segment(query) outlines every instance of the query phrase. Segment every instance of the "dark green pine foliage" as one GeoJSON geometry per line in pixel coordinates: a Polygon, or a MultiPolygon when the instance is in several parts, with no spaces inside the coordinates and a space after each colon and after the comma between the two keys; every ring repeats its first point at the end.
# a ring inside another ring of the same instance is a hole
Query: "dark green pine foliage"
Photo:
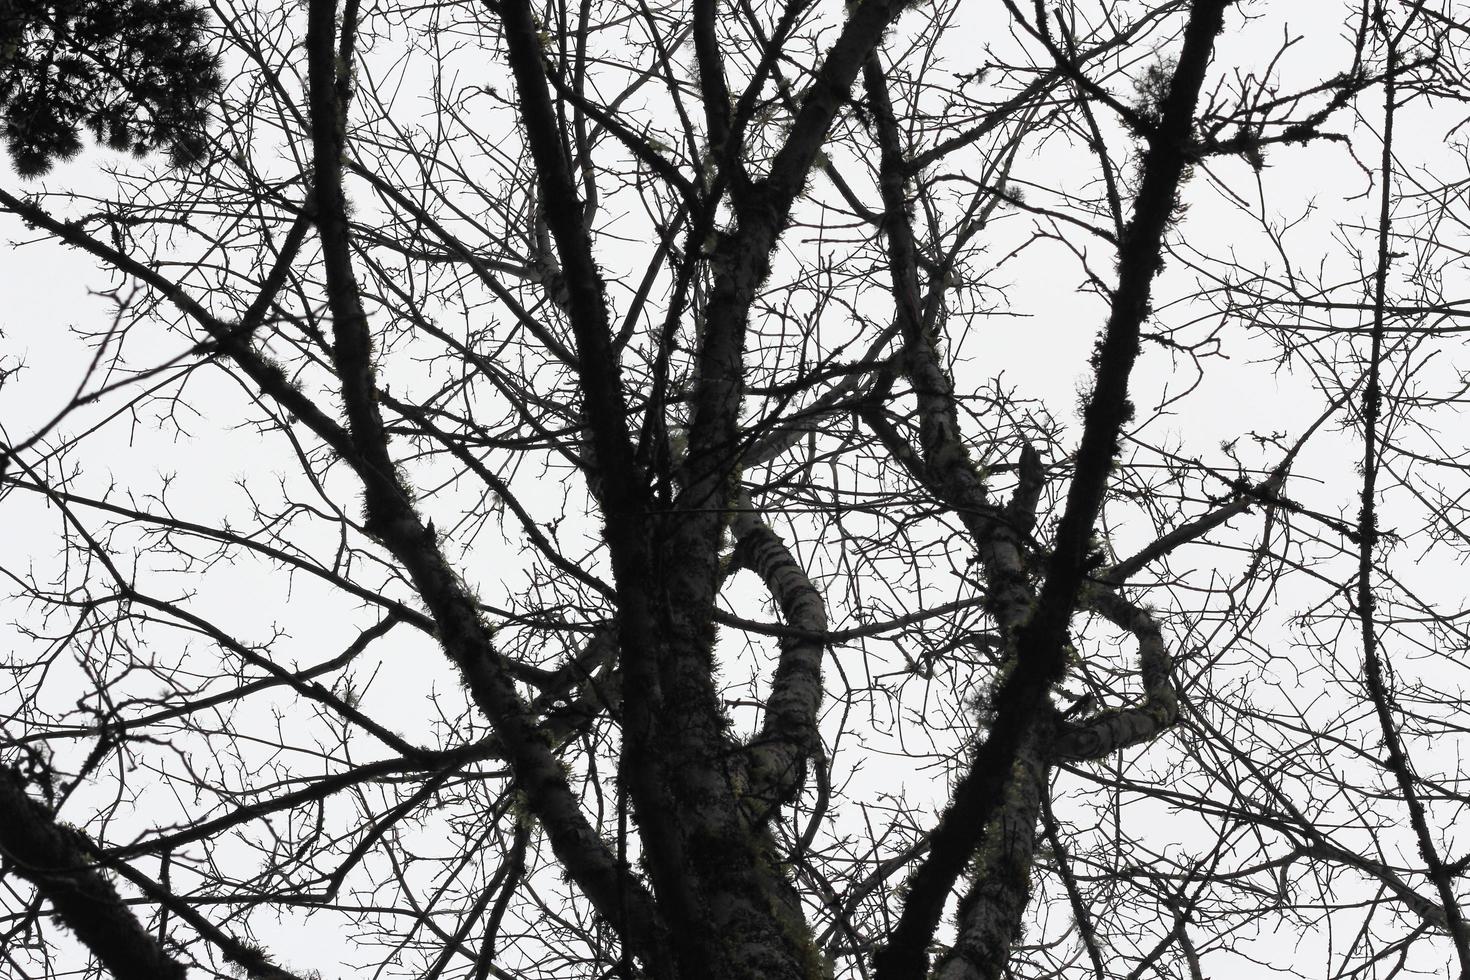
{"type": "Polygon", "coordinates": [[[141,154],[165,148],[176,166],[186,164],[202,156],[208,106],[221,84],[218,62],[205,39],[206,12],[185,0],[0,0],[0,106],[6,143],[15,169],[24,177],[43,174],[55,160],[69,158],[81,148],[84,127],[109,148],[141,154]]]}

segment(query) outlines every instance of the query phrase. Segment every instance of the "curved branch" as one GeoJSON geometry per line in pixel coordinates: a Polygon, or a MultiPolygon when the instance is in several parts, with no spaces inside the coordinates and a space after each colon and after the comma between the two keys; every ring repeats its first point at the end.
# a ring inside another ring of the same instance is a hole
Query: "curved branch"
{"type": "Polygon", "coordinates": [[[781,654],[767,702],[761,731],[747,747],[750,797],[773,808],[780,802],[795,798],[805,779],[806,761],[814,751],[818,737],[816,722],[822,696],[821,662],[826,643],[809,637],[825,635],[828,620],[822,597],[780,536],[759,518],[748,495],[741,493],[731,527],[736,543],[737,560],[761,577],[789,626],[803,632],[780,639],[781,654]]]}
{"type": "Polygon", "coordinates": [[[1150,740],[1175,723],[1179,712],[1178,696],[1172,678],[1172,663],[1159,624],[1147,610],[1130,602],[1111,590],[1099,590],[1085,598],[1086,604],[1116,625],[1131,632],[1138,640],[1141,678],[1145,694],[1143,703],[1100,713],[1079,724],[1065,725],[1053,741],[1052,751],[1055,758],[1074,760],[1097,760],[1123,748],[1150,740]]]}

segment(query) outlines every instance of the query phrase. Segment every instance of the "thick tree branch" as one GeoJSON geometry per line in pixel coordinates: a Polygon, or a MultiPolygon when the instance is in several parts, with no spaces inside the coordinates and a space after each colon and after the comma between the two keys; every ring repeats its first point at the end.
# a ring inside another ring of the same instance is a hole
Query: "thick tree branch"
{"type": "Polygon", "coordinates": [[[804,781],[806,762],[817,749],[817,714],[822,698],[821,662],[826,645],[820,638],[827,630],[827,618],[822,597],[780,536],[761,520],[748,496],[742,492],[731,525],[738,561],[761,577],[788,625],[802,632],[780,639],[781,653],[766,704],[762,728],[747,748],[750,797],[756,801],[768,801],[768,809],[797,795],[804,781]]]}
{"type": "Polygon", "coordinates": [[[961,900],[956,912],[957,939],[932,972],[933,980],[999,980],[1004,974],[1012,944],[1031,893],[1031,875],[1043,795],[1050,770],[1047,746],[1050,736],[1049,725],[1037,726],[1019,754],[1006,790],[1004,801],[987,829],[970,871],[970,887],[961,900]]]}
{"type": "Polygon", "coordinates": [[[166,953],[157,940],[138,922],[114,887],[98,867],[95,846],[81,831],[58,824],[49,810],[26,794],[24,781],[10,769],[0,765],[0,852],[8,869],[31,883],[50,903],[58,919],[72,931],[116,980],[184,980],[186,967],[166,953]]]}
{"type": "MultiPolygon", "coordinates": [[[[559,257],[568,292],[568,310],[577,344],[578,373],[584,398],[583,413],[593,434],[593,444],[602,470],[603,502],[611,524],[620,524],[643,509],[644,490],[633,455],[627,427],[627,406],[622,391],[617,355],[613,347],[602,278],[596,264],[579,197],[558,134],[558,124],[548,90],[537,29],[526,0],[500,0],[492,5],[503,25],[507,55],[516,81],[520,115],[535,168],[542,206],[559,257]]],[[[634,557],[621,555],[632,543],[619,536],[613,543],[615,561],[631,561],[634,557]]]]}
{"type": "MultiPolygon", "coordinates": [[[[420,518],[388,452],[387,437],[376,402],[371,338],[353,270],[341,174],[344,105],[340,96],[334,47],[335,7],[333,0],[313,0],[309,12],[307,44],[312,112],[317,216],[333,324],[334,352],[354,450],[361,461],[358,471],[365,489],[366,527],[401,561],[436,622],[442,647],[463,674],[474,699],[491,721],[520,788],[571,876],[608,921],[624,930],[623,938],[656,975],[665,972],[658,920],[650,898],[590,825],[545,738],[514,686],[471,597],[443,557],[437,539],[420,518]]],[[[592,351],[578,350],[584,363],[592,351]]]]}
{"type": "MultiPolygon", "coordinates": [[[[908,207],[903,147],[884,75],[876,52],[865,67],[865,87],[873,112],[880,149],[879,183],[884,205],[884,222],[896,323],[904,343],[901,365],[912,385],[917,403],[920,453],[904,447],[900,457],[912,460],[911,472],[961,519],[973,540],[986,575],[992,610],[1003,631],[1014,631],[1029,612],[1034,597],[1024,571],[1024,532],[1034,520],[1034,508],[1042,488],[1040,479],[1029,479],[1036,468],[1029,459],[1021,489],[1026,502],[1008,515],[991,501],[961,432],[953,383],[940,361],[938,329],[928,329],[920,294],[918,248],[908,207]]],[[[888,443],[901,436],[889,429],[888,443]]]]}
{"type": "Polygon", "coordinates": [[[1172,678],[1172,663],[1158,622],[1148,610],[1130,602],[1111,590],[1096,587],[1084,596],[1084,602],[1111,622],[1133,634],[1138,639],[1139,673],[1144,691],[1144,700],[1139,704],[1103,712],[1081,722],[1063,725],[1053,741],[1052,749],[1054,757],[1072,760],[1098,760],[1120,749],[1150,740],[1175,723],[1179,712],[1178,697],[1172,678]]]}
{"type": "Polygon", "coordinates": [[[995,694],[996,720],[934,832],[931,852],[910,880],[910,889],[899,924],[874,962],[879,980],[919,980],[927,969],[927,948],[951,888],[1003,802],[1011,771],[1038,723],[1045,718],[1051,686],[1064,674],[1066,641],[1076,597],[1086,567],[1093,526],[1105,494],[1122,427],[1132,414],[1127,385],[1138,352],[1140,327],[1151,311],[1152,282],[1162,262],[1164,235],[1174,216],[1178,192],[1188,164],[1187,153],[1196,104],[1228,0],[1197,0],[1192,5],[1179,60],[1170,83],[1159,126],[1145,153],[1139,190],[1120,255],[1118,288],[1113,292],[1111,313],[1095,358],[1095,385],[1084,414],[1084,427],[1072,481],[1037,606],[1018,634],[1016,664],[995,694]]]}

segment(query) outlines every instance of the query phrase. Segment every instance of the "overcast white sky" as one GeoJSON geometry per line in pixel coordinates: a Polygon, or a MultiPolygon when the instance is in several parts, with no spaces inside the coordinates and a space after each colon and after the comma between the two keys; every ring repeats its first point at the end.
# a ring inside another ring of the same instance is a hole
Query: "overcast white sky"
{"type": "MultiPolygon", "coordinates": [[[[68,463],[81,467],[77,490],[143,497],[158,492],[164,476],[173,480],[168,499],[181,516],[205,519],[244,504],[241,478],[268,493],[277,476],[295,488],[301,481],[280,438],[240,424],[245,394],[219,371],[207,367],[190,381],[176,421],[195,436],[181,439],[172,424],[159,425],[155,411],[117,416],[68,463]]],[[[0,366],[26,365],[0,388],[0,434],[12,444],[25,438],[67,402],[86,368],[90,349],[75,333],[105,330],[112,314],[109,300],[95,293],[116,283],[89,257],[47,242],[8,250],[0,263],[0,366]]],[[[1096,298],[1079,292],[1082,276],[1067,251],[1042,247],[1007,265],[996,275],[1021,318],[995,317],[972,323],[959,385],[978,387],[997,375],[1062,418],[1074,421],[1078,392],[1086,384],[1088,355],[1103,318],[1096,298]]],[[[1251,431],[1299,433],[1324,403],[1311,377],[1274,369],[1271,348],[1233,324],[1224,333],[1229,362],[1213,361],[1204,384],[1146,435],[1218,464],[1226,463],[1218,445],[1251,431]]],[[[351,636],[352,604],[332,599],[304,577],[288,582],[258,564],[214,569],[191,606],[259,641],[277,627],[289,633],[291,657],[302,663],[328,658],[351,636]]],[[[1289,221],[1313,206],[1314,212],[1293,234],[1303,267],[1343,250],[1332,240],[1336,223],[1372,212],[1369,177],[1341,146],[1276,149],[1259,181],[1269,214],[1289,221]]],[[[414,738],[430,736],[423,699],[450,675],[422,667],[433,652],[403,629],[372,659],[383,671],[376,683],[377,708],[414,738]]],[[[1325,430],[1299,462],[1290,495],[1323,512],[1355,519],[1357,441],[1325,430]]],[[[1185,243],[1219,256],[1236,247],[1248,263],[1263,249],[1261,237],[1200,173],[1187,191],[1190,210],[1178,233],[1185,243]]],[[[1320,21],[1339,19],[1339,4],[1307,0],[1251,6],[1274,17],[1289,15],[1309,36],[1289,60],[1286,85],[1337,70],[1342,41],[1320,21]]],[[[58,515],[29,495],[10,494],[0,509],[0,548],[47,568],[56,562],[58,515]]],[[[345,931],[291,917],[264,940],[294,966],[348,976],[334,964],[358,960],[345,931]]],[[[1463,157],[1443,137],[1458,121],[1442,107],[1404,127],[1403,156],[1464,177],[1463,157]]],[[[1406,555],[1399,573],[1454,608],[1464,605],[1463,570],[1449,549],[1406,555]]],[[[6,189],[102,189],[107,182],[96,170],[112,157],[91,151],[40,180],[27,182],[0,170],[6,189]]],[[[1265,19],[1220,41],[1219,63],[1257,64],[1273,51],[1281,23],[1265,19]]],[[[1170,356],[1153,349],[1141,361],[1134,390],[1141,411],[1193,375],[1174,372],[1170,356]]],[[[932,773],[914,774],[904,761],[872,759],[860,778],[876,788],[932,786],[932,773]]],[[[134,367],[160,362],[186,347],[183,338],[158,331],[129,338],[128,363],[134,367]]],[[[22,660],[35,645],[10,624],[28,615],[24,605],[0,601],[0,649],[22,660]]],[[[1294,641],[1286,622],[1299,607],[1321,595],[1320,584],[1305,582],[1281,592],[1279,645],[1294,641]]],[[[128,389],[70,417],[62,430],[75,434],[133,396],[128,389]]],[[[1283,962],[1316,954],[1267,937],[1247,950],[1283,962]]],[[[1209,962],[1215,977],[1263,975],[1259,965],[1225,955],[1209,962]]],[[[1336,127],[1358,139],[1365,162],[1376,157],[1376,138],[1344,113],[1336,127]]],[[[1193,277],[1172,262],[1157,294],[1164,300],[1188,290],[1193,277]]],[[[1238,160],[1212,165],[1233,187],[1251,189],[1256,177],[1238,160]]],[[[1060,157],[1022,161],[1031,180],[1071,164],[1060,157]]],[[[0,217],[0,241],[35,237],[12,219],[0,217]]],[[[1467,363],[1451,343],[1440,360],[1450,374],[1467,363]]],[[[486,561],[479,581],[494,593],[493,561],[486,561]]],[[[1264,456],[1242,441],[1243,459],[1274,463],[1264,456]]],[[[1112,261],[1099,249],[1095,268],[1111,273],[1112,261]]],[[[158,573],[154,579],[182,592],[186,584],[158,573]]],[[[1184,831],[1160,824],[1163,841],[1184,831]]],[[[604,252],[603,261],[617,266],[620,257],[604,252]]],[[[1462,678],[1445,676],[1446,686],[1460,686],[1462,678]]],[[[1399,523],[1391,510],[1384,525],[1399,523]]]]}

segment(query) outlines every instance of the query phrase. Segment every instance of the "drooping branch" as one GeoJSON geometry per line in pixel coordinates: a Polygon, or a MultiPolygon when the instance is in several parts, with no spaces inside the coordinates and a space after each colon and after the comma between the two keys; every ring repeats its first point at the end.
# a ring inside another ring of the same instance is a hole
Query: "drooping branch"
{"type": "Polygon", "coordinates": [[[26,781],[12,769],[0,765],[0,853],[7,868],[31,883],[49,903],[58,919],[74,933],[116,980],[183,980],[187,968],[162,948],[161,940],[142,927],[107,875],[113,873],[135,885],[148,899],[180,917],[252,980],[300,980],[298,976],[278,966],[265,950],[235,938],[198,912],[189,901],[178,896],[118,858],[118,852],[105,852],[82,831],[58,822],[53,812],[26,792],[26,781]]]}

